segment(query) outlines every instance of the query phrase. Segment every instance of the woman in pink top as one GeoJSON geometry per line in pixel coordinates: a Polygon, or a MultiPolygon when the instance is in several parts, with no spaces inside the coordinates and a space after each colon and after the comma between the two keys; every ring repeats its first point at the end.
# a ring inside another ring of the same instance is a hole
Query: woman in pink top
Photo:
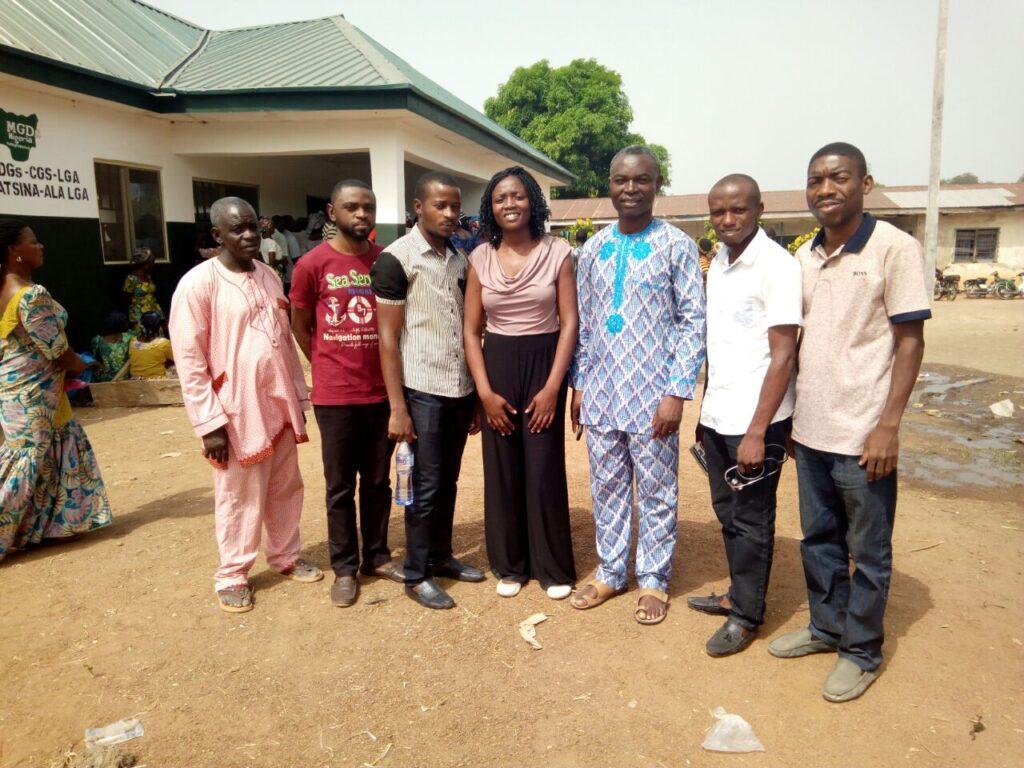
{"type": "Polygon", "coordinates": [[[575,579],[564,456],[566,376],[576,342],[578,323],[575,283],[568,242],[544,233],[549,210],[537,181],[520,166],[499,171],[489,182],[481,202],[481,220],[487,241],[472,252],[467,276],[464,329],[466,357],[483,408],[482,431],[485,490],[485,526],[487,550],[492,569],[499,577],[498,595],[513,597],[530,578],[536,578],[554,600],[568,597],[575,579]]]}

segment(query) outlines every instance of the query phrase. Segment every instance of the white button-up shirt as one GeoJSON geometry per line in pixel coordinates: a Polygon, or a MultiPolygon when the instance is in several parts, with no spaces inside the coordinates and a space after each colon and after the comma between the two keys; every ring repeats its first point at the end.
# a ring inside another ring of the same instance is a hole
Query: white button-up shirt
{"type": "MultiPolygon", "coordinates": [[[[758,403],[761,389],[771,358],[768,335],[770,326],[801,325],[803,313],[801,271],[799,261],[760,229],[736,262],[729,264],[729,247],[723,247],[710,264],[707,279],[707,338],[708,386],[702,402],[700,424],[724,435],[745,435],[758,403]]],[[[795,401],[793,380],[771,423],[788,418],[792,415],[795,401]]]]}

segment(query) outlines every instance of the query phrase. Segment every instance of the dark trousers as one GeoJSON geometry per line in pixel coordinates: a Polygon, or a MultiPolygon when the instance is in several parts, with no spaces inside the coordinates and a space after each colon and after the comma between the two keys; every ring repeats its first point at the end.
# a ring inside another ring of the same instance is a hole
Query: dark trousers
{"type": "MultiPolygon", "coordinates": [[[[721,525],[731,581],[728,596],[731,607],[730,616],[738,623],[748,629],[755,629],[763,622],[770,574],[773,558],[776,511],[776,495],[781,472],[754,483],[736,492],[725,481],[724,472],[736,464],[737,450],[744,436],[723,435],[705,426],[703,430],[703,444],[706,456],[712,504],[721,525]]],[[[791,421],[787,419],[769,426],[765,438],[765,444],[784,445],[791,421]]]]}
{"type": "Polygon", "coordinates": [[[362,534],[362,566],[365,573],[391,560],[387,539],[391,500],[389,473],[393,443],[386,437],[390,406],[384,402],[364,405],[330,406],[314,406],[314,412],[321,433],[322,455],[326,485],[326,503],[328,523],[328,542],[331,567],[337,576],[353,576],[360,566],[355,497],[357,473],[359,477],[359,521],[362,534]]]}
{"type": "Polygon", "coordinates": [[[411,446],[414,457],[413,482],[413,504],[406,507],[405,518],[407,554],[404,566],[407,584],[415,585],[429,577],[431,565],[443,563],[452,555],[452,536],[454,512],[461,462],[476,401],[475,393],[461,398],[448,398],[405,388],[407,406],[418,438],[411,446]]]}
{"type": "Polygon", "coordinates": [[[488,556],[492,569],[500,578],[525,584],[532,576],[544,587],[574,583],[576,578],[570,528],[564,446],[566,381],[560,386],[554,420],[545,431],[532,434],[528,426],[531,414],[524,413],[532,398],[545,384],[550,373],[559,336],[558,332],[538,335],[504,336],[487,333],[484,344],[484,358],[488,379],[492,389],[506,399],[518,413],[509,417],[515,428],[509,436],[503,436],[491,429],[482,416],[482,442],[485,489],[485,534],[488,556]]]}
{"type": "Polygon", "coordinates": [[[892,570],[892,540],[897,493],[896,472],[873,482],[868,482],[865,469],[859,465],[859,457],[829,453],[796,444],[801,524],[804,538],[801,546],[810,610],[810,631],[863,669],[871,671],[881,665],[884,636],[883,620],[892,570]],[[851,577],[850,558],[855,563],[851,577]]]}

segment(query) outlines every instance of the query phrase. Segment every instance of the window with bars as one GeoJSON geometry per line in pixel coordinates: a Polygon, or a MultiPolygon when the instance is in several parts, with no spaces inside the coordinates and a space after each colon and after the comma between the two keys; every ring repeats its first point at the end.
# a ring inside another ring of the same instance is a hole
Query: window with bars
{"type": "Polygon", "coordinates": [[[156,170],[102,162],[94,162],[103,261],[107,264],[129,263],[134,248],[147,247],[159,262],[168,262],[166,232],[162,202],[160,172],[156,170]]]}
{"type": "Polygon", "coordinates": [[[209,226],[210,222],[209,210],[214,202],[223,197],[234,196],[245,200],[251,204],[255,210],[259,213],[259,186],[199,179],[193,179],[193,192],[195,212],[195,220],[197,224],[209,226]]]}
{"type": "Polygon", "coordinates": [[[999,229],[995,228],[988,229],[956,229],[955,235],[954,262],[966,263],[981,262],[995,262],[997,254],[999,229]]]}

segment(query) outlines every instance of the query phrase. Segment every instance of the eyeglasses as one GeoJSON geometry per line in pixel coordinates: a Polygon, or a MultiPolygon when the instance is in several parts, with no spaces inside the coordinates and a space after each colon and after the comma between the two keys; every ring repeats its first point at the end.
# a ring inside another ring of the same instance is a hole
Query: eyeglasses
{"type": "Polygon", "coordinates": [[[765,449],[765,456],[758,474],[749,476],[742,473],[737,465],[731,467],[724,472],[724,479],[733,491],[739,491],[759,481],[776,474],[780,471],[782,465],[787,461],[788,457],[784,446],[776,444],[766,444],[765,449]]]}

